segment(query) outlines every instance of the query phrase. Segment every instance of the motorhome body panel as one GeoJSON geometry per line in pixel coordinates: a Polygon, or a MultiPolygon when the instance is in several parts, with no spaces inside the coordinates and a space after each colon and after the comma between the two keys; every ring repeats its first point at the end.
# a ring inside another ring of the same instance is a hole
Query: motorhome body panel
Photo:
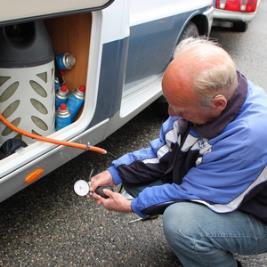
{"type": "MultiPolygon", "coordinates": [[[[90,142],[91,146],[98,143],[119,128],[161,95],[161,88],[160,84],[162,72],[172,56],[173,50],[181,33],[191,19],[202,14],[209,26],[206,32],[208,34],[210,26],[209,20],[210,8],[210,1],[190,1],[187,5],[185,1],[156,1],[160,6],[155,6],[151,1],[117,0],[108,7],[102,11],[92,12],[92,21],[89,56],[88,61],[87,79],[86,83],[89,90],[86,95],[84,109],[78,121],[68,126],[68,131],[55,132],[52,137],[64,140],[76,140],[83,143],[90,142]],[[147,66],[144,77],[139,71],[142,64],[147,66]],[[156,55],[157,51],[161,60],[155,59],[156,55]],[[155,67],[150,64],[156,60],[155,67]],[[159,41],[162,46],[153,43],[159,41]],[[145,34],[152,38],[153,42],[145,34]],[[146,53],[143,54],[143,46],[146,53]],[[146,55],[144,59],[141,55],[146,55]],[[165,38],[166,42],[161,41],[165,38]]],[[[4,170],[0,173],[0,202],[25,187],[24,179],[26,175],[36,168],[45,168],[45,175],[80,154],[83,151],[59,147],[52,145],[37,142],[24,150],[19,151],[0,162],[0,169],[4,170]]]]}
{"type": "MultiPolygon", "coordinates": [[[[101,68],[96,109],[95,114],[90,126],[95,124],[106,118],[110,118],[120,110],[122,102],[123,95],[127,91],[131,91],[131,95],[138,91],[138,85],[142,79],[148,79],[154,75],[160,75],[172,58],[175,47],[183,30],[186,26],[188,21],[195,16],[202,14],[207,10],[207,7],[197,8],[191,11],[168,17],[161,18],[153,21],[146,21],[143,23],[131,26],[129,32],[129,36],[124,38],[103,44],[102,53],[101,68]]],[[[142,99],[136,103],[136,109],[143,106],[142,99]]],[[[207,28],[206,33],[207,35],[210,28],[207,28]]],[[[158,91],[155,88],[155,97],[158,91]]],[[[148,102],[144,99],[143,101],[148,102]]]]}
{"type": "MultiPolygon", "coordinates": [[[[19,168],[11,173],[0,179],[0,202],[8,198],[17,192],[23,189],[28,186],[25,182],[26,176],[30,174],[34,170],[38,168],[44,169],[44,176],[51,172],[72,159],[78,156],[83,151],[66,147],[58,146],[43,155],[19,168]]],[[[109,121],[107,120],[84,132],[71,141],[82,143],[88,143],[95,144],[103,140],[103,136],[105,132],[105,129],[109,121]]]]}
{"type": "Polygon", "coordinates": [[[126,83],[142,79],[151,75],[161,73],[172,58],[173,52],[183,28],[188,20],[195,15],[202,14],[205,9],[197,9],[152,21],[150,21],[137,25],[131,26],[129,44],[126,77],[126,83]]]}
{"type": "Polygon", "coordinates": [[[81,12],[85,10],[94,10],[101,9],[105,7],[113,1],[109,0],[86,0],[88,1],[80,0],[63,0],[59,1],[49,0],[44,1],[28,0],[1,0],[0,19],[0,23],[10,23],[16,21],[23,21],[33,19],[48,17],[69,13],[74,13],[81,12]]]}

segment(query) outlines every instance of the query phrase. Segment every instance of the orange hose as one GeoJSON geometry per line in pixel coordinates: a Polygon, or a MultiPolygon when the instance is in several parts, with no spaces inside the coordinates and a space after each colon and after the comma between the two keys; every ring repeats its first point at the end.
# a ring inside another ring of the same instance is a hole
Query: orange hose
{"type": "Polygon", "coordinates": [[[72,142],[58,140],[41,136],[29,132],[24,130],[17,127],[11,123],[0,113],[0,121],[1,121],[9,128],[13,131],[14,131],[20,134],[39,141],[51,143],[58,145],[61,145],[70,147],[83,150],[90,151],[102,154],[107,154],[107,152],[106,150],[99,147],[93,146],[72,142]]]}

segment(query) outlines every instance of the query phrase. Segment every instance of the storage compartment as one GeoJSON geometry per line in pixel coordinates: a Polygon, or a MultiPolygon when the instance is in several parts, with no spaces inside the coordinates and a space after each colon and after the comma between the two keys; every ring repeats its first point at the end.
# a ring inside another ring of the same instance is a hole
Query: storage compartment
{"type": "MultiPolygon", "coordinates": [[[[69,70],[65,70],[63,76],[64,82],[67,86],[70,92],[70,93],[81,85],[86,85],[87,83],[88,62],[92,19],[91,13],[85,13],[81,14],[69,15],[48,19],[41,22],[46,27],[52,46],[53,54],[64,53],[69,53],[75,57],[76,61],[73,67],[69,70]]],[[[52,61],[49,66],[50,66],[48,73],[53,75],[53,86],[49,85],[49,89],[46,90],[49,97],[49,100],[54,102],[54,98],[56,93],[54,89],[54,62],[52,61]]],[[[55,120],[56,115],[55,108],[48,105],[42,98],[32,101],[34,103],[38,101],[39,105],[44,107],[48,112],[51,119],[55,120]]],[[[18,127],[40,135],[49,135],[53,133],[54,129],[45,134],[41,131],[37,131],[30,126],[28,128],[22,125],[19,120],[15,120],[17,128],[18,127]]],[[[26,103],[24,105],[24,111],[20,112],[20,116],[29,116],[26,103]]],[[[17,72],[23,75],[23,71],[25,70],[26,62],[20,66],[22,70],[17,70],[17,72]]],[[[26,94],[21,93],[16,101],[21,101],[25,96],[26,94]]],[[[11,137],[14,138],[21,139],[20,135],[14,132],[11,137]]],[[[43,72],[42,68],[32,73],[34,76],[43,72]]],[[[0,68],[0,76],[7,77],[6,73],[2,73],[0,68]]],[[[29,86],[25,84],[23,90],[29,90],[29,86]]],[[[81,107],[79,114],[75,118],[76,121],[78,119],[82,109],[81,107]]],[[[5,113],[7,119],[10,120],[8,113],[5,113]]],[[[31,22],[26,24],[37,23],[41,23],[40,22],[31,22]]],[[[33,141],[25,142],[29,145],[33,141]]],[[[34,79],[30,78],[28,80],[34,81],[34,79]]],[[[25,58],[29,59],[30,54],[25,58]]],[[[14,71],[11,67],[10,72],[14,71]]],[[[0,146],[4,143],[1,141],[0,146]]],[[[2,113],[5,109],[1,109],[2,113]]],[[[31,72],[28,74],[30,77],[31,72]]],[[[29,38],[29,44],[31,41],[29,38]]]]}
{"type": "Polygon", "coordinates": [[[91,13],[87,14],[80,14],[67,16],[51,19],[46,21],[47,28],[50,35],[55,52],[58,53],[67,52],[71,54],[76,58],[76,62],[72,69],[65,72],[64,77],[65,81],[67,85],[70,89],[76,88],[82,84],[86,84],[86,80],[88,64],[88,58],[90,41],[91,21],[91,13]]]}

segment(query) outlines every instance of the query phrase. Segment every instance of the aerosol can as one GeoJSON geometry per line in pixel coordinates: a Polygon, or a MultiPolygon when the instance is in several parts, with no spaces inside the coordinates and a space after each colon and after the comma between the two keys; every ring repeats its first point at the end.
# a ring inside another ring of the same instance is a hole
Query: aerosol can
{"type": "Polygon", "coordinates": [[[67,103],[68,108],[71,114],[71,117],[72,121],[74,120],[78,113],[84,102],[85,92],[85,86],[82,85],[74,91],[69,97],[67,103]]]}
{"type": "Polygon", "coordinates": [[[63,70],[69,70],[75,65],[76,61],[75,57],[69,53],[61,53],[56,55],[56,61],[57,67],[60,71],[63,70]]]}
{"type": "Polygon", "coordinates": [[[66,85],[67,84],[63,84],[58,90],[56,94],[55,100],[55,104],[56,110],[59,108],[60,104],[65,103],[67,103],[69,90],[68,89],[66,85]]]}
{"type": "Polygon", "coordinates": [[[72,122],[70,113],[66,104],[65,103],[61,103],[63,104],[60,104],[58,111],[57,109],[56,124],[56,129],[57,131],[67,126],[72,122]]]}
{"type": "Polygon", "coordinates": [[[55,77],[55,84],[54,85],[56,93],[60,88],[61,87],[58,77],[55,77]]]}
{"type": "Polygon", "coordinates": [[[55,91],[57,92],[60,87],[65,83],[63,75],[64,75],[64,70],[59,70],[57,66],[57,64],[55,64],[55,91]]]}

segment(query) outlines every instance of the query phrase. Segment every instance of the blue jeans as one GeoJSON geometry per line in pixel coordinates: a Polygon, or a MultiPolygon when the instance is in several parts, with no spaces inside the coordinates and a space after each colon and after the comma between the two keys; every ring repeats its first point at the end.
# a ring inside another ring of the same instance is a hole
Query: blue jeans
{"type": "MultiPolygon", "coordinates": [[[[232,254],[247,255],[259,254],[267,251],[267,225],[265,225],[253,217],[241,212],[237,211],[222,214],[216,213],[203,205],[191,202],[179,202],[169,206],[165,211],[163,215],[163,223],[165,236],[170,246],[183,265],[185,267],[236,267],[237,263],[232,254]]],[[[161,179],[146,185],[130,185],[124,184],[125,190],[130,194],[135,197],[148,186],[153,186],[162,184],[161,179]]]]}
{"type": "Polygon", "coordinates": [[[203,205],[190,202],[179,202],[168,207],[164,212],[163,219],[164,232],[167,240],[170,246],[183,265],[185,267],[236,267],[237,264],[233,256],[234,253],[246,255],[257,254],[267,252],[267,226],[258,221],[253,217],[238,211],[222,214],[215,213],[203,205]]]}

